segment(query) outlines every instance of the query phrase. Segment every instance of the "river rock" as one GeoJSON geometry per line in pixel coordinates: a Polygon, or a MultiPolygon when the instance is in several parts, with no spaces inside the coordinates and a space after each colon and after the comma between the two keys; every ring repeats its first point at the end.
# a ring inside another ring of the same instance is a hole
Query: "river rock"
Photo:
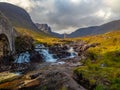
{"type": "Polygon", "coordinates": [[[32,51],[30,54],[30,61],[33,62],[43,62],[43,58],[41,54],[38,54],[40,53],[36,51],[32,51]]]}
{"type": "Polygon", "coordinates": [[[41,73],[36,73],[29,76],[32,80],[33,79],[37,78],[40,74],[41,73]]]}
{"type": "Polygon", "coordinates": [[[66,45],[57,44],[53,46],[52,46],[49,48],[51,53],[56,54],[56,55],[59,59],[68,57],[69,55],[70,57],[70,53],[68,51],[70,48],[70,46],[66,44],[66,45]]]}

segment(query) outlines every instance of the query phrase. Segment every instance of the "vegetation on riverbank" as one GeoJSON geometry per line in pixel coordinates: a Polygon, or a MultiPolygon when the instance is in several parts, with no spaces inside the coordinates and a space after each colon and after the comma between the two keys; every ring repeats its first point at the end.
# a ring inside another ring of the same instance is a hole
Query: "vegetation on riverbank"
{"type": "Polygon", "coordinates": [[[81,39],[87,42],[88,43],[92,43],[97,42],[95,43],[100,43],[100,45],[94,48],[90,48],[87,53],[87,59],[85,60],[82,61],[85,62],[85,65],[81,67],[76,68],[75,71],[74,71],[77,76],[76,77],[78,78],[78,82],[81,83],[85,82],[87,80],[85,88],[86,86],[89,89],[94,86],[95,88],[96,86],[96,90],[119,90],[120,88],[120,32],[119,30],[117,31],[111,32],[104,34],[96,36],[91,36],[80,38],[76,38],[73,40],[77,40],[81,39]]]}

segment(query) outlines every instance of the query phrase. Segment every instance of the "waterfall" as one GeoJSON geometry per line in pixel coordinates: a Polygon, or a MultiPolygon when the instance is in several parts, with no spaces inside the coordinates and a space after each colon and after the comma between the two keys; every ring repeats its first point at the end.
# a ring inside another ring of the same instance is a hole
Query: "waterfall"
{"type": "MultiPolygon", "coordinates": [[[[34,50],[38,52],[39,52],[40,56],[41,54],[45,62],[55,62],[59,59],[57,58],[56,58],[52,55],[54,54],[49,53],[49,48],[48,48],[41,44],[37,44],[36,43],[35,48],[34,50]]],[[[27,50],[26,52],[21,53],[18,55],[17,56],[15,59],[14,63],[29,63],[30,61],[30,54],[27,50]]],[[[73,47],[71,47],[66,51],[64,52],[68,52],[70,55],[65,57],[64,59],[74,58],[77,54],[74,50],[73,47]]]]}
{"type": "Polygon", "coordinates": [[[66,58],[74,58],[77,54],[78,53],[74,51],[73,47],[70,47],[69,50],[66,51],[70,53],[70,56],[66,58]]]}
{"type": "Polygon", "coordinates": [[[27,52],[21,53],[20,54],[16,56],[14,63],[29,63],[30,61],[30,56],[29,52],[25,51],[27,52]]]}
{"type": "Polygon", "coordinates": [[[39,44],[35,46],[35,51],[38,51],[39,53],[39,54],[43,55],[44,60],[47,62],[56,62],[58,60],[56,59],[52,56],[54,55],[49,53],[49,49],[43,45],[39,44]]]}

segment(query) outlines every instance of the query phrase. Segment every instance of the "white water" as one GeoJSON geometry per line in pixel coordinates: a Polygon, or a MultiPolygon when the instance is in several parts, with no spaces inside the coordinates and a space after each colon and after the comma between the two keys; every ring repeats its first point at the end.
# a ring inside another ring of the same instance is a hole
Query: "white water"
{"type": "Polygon", "coordinates": [[[63,61],[58,61],[60,62],[55,62],[50,65],[62,65],[66,63],[63,61]]]}
{"type": "Polygon", "coordinates": [[[43,55],[44,60],[47,62],[56,62],[58,60],[54,58],[52,54],[50,54],[48,48],[45,48],[44,45],[41,45],[39,44],[35,46],[35,51],[38,51],[39,53],[39,54],[43,55]]]}
{"type": "MultiPolygon", "coordinates": [[[[46,62],[56,62],[57,60],[58,59],[53,57],[53,56],[54,55],[49,53],[49,49],[45,47],[45,46],[41,44],[37,44],[35,47],[35,51],[39,52],[39,54],[43,56],[43,57],[46,62]]],[[[27,52],[22,53],[16,57],[14,63],[29,63],[30,61],[30,56],[29,52],[25,51],[27,52]]],[[[66,59],[73,58],[78,54],[74,51],[73,47],[70,47],[70,48],[67,52],[71,53],[70,54],[70,56],[64,58],[66,59]]]]}
{"type": "Polygon", "coordinates": [[[69,54],[71,55],[66,58],[75,58],[73,57],[77,56],[77,52],[74,51],[73,47],[70,47],[70,48],[67,52],[71,53],[69,54]]]}
{"type": "Polygon", "coordinates": [[[40,53],[44,56],[44,60],[47,62],[56,62],[58,60],[52,57],[54,56],[48,52],[50,51],[47,49],[42,49],[40,53]]]}
{"type": "Polygon", "coordinates": [[[29,63],[30,61],[30,56],[29,52],[26,52],[22,53],[16,57],[14,63],[29,63]]]}

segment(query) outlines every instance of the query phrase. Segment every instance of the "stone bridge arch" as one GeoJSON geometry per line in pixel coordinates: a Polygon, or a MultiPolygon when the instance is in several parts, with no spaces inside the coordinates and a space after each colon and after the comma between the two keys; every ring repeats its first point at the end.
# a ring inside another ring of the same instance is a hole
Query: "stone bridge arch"
{"type": "Polygon", "coordinates": [[[3,43],[4,41],[5,46],[3,49],[3,51],[5,47],[6,48],[5,50],[8,50],[3,52],[7,52],[3,54],[8,55],[10,55],[8,54],[14,53],[15,50],[14,45],[14,39],[15,35],[13,34],[15,34],[12,26],[8,19],[0,12],[0,39],[3,43]]]}

